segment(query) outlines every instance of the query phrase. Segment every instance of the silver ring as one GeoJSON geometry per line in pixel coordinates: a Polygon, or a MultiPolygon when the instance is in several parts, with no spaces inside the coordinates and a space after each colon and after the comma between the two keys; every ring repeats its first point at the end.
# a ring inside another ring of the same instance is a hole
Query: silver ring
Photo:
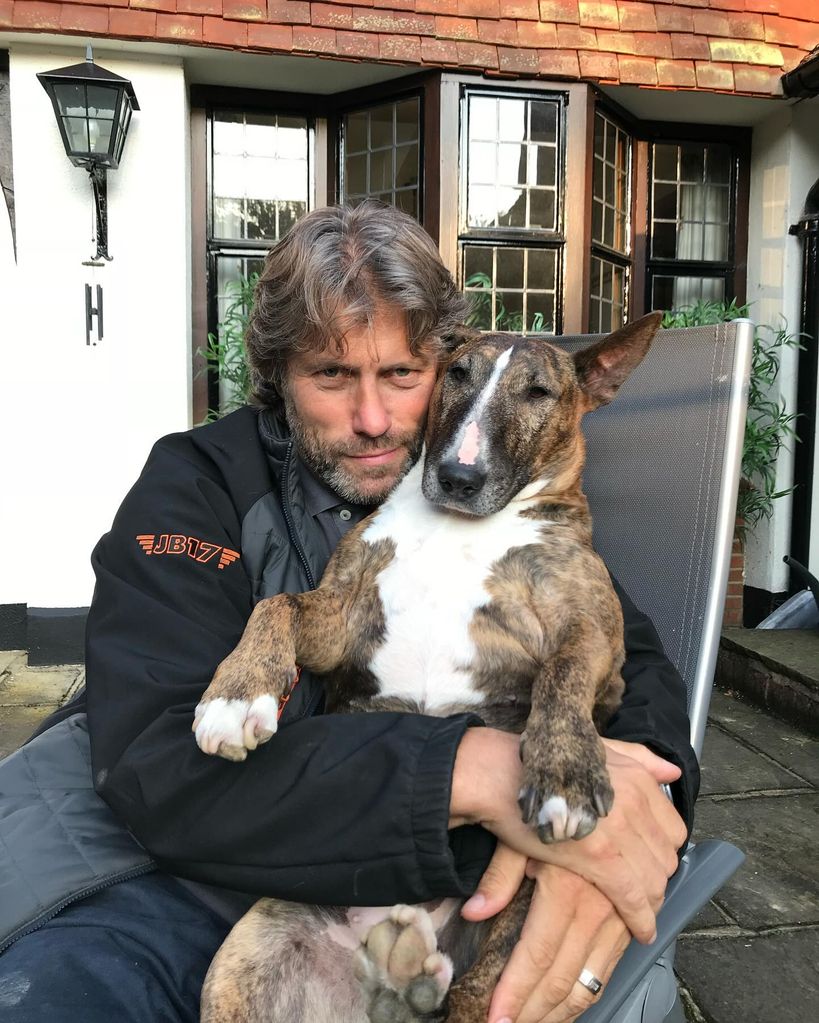
{"type": "Polygon", "coordinates": [[[602,982],[588,969],[584,969],[581,973],[578,979],[579,983],[589,990],[592,994],[596,995],[602,990],[603,986],[602,982]]]}

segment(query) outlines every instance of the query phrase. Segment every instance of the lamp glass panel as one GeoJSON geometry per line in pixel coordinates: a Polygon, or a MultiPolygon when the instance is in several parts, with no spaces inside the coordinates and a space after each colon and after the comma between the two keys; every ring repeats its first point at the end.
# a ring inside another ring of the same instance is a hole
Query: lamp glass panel
{"type": "Polygon", "coordinates": [[[99,119],[114,120],[118,94],[120,90],[114,87],[88,85],[87,90],[87,97],[89,116],[99,119]]]}
{"type": "Polygon", "coordinates": [[[130,99],[125,95],[122,99],[120,110],[120,126],[116,141],[116,149],[114,158],[117,164],[120,161],[125,141],[129,129],[132,112],[130,99]]]}
{"type": "Polygon", "coordinates": [[[63,122],[71,151],[75,154],[85,154],[90,152],[90,147],[88,133],[88,123],[85,117],[64,117],[63,122]]]}
{"type": "Polygon", "coordinates": [[[53,88],[59,111],[62,117],[77,117],[84,116],[87,108],[86,99],[86,88],[84,84],[77,82],[56,83],[53,88]]]}
{"type": "Polygon", "coordinates": [[[112,120],[89,117],[88,122],[90,149],[91,153],[102,153],[107,154],[109,150],[113,125],[112,120]]]}

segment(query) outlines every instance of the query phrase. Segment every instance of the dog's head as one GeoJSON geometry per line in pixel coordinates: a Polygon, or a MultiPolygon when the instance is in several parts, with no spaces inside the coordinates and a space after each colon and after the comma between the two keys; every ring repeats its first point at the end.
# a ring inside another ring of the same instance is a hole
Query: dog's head
{"type": "Polygon", "coordinates": [[[644,357],[661,322],[661,313],[652,313],[573,355],[541,340],[506,334],[477,335],[456,350],[444,366],[430,405],[423,476],[423,494],[433,504],[470,515],[485,516],[498,511],[529,485],[548,480],[550,489],[559,493],[578,480],[585,454],[580,422],[585,412],[611,401],[626,378],[644,357]]]}

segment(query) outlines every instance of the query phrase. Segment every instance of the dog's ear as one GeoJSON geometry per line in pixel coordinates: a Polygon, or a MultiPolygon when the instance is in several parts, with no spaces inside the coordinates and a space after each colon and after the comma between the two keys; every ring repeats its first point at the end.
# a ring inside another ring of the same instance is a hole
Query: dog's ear
{"type": "Polygon", "coordinates": [[[653,312],[611,334],[577,353],[574,358],[578,381],[588,400],[588,408],[592,409],[611,402],[622,384],[645,356],[662,320],[662,312],[653,312]]]}

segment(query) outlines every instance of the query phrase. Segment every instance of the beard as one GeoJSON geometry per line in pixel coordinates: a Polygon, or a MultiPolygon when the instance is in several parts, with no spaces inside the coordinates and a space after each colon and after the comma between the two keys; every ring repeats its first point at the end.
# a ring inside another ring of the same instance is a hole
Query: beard
{"type": "Polygon", "coordinates": [[[406,475],[420,457],[423,445],[423,427],[411,432],[385,434],[377,438],[354,437],[342,442],[329,442],[322,439],[317,429],[306,425],[301,421],[289,395],[285,395],[284,402],[287,421],[302,461],[344,501],[363,506],[379,505],[406,475]],[[356,473],[343,462],[345,456],[372,455],[397,448],[403,448],[407,451],[403,462],[396,468],[395,463],[363,467],[356,473]]]}

